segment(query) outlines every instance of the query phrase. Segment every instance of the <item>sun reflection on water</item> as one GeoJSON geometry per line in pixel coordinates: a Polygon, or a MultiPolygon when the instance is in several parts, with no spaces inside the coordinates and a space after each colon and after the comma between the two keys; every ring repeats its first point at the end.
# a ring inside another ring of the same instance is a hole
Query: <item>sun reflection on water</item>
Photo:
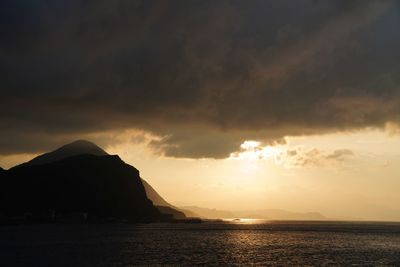
{"type": "Polygon", "coordinates": [[[228,219],[224,219],[225,223],[226,222],[238,224],[257,224],[264,223],[267,221],[263,219],[245,218],[230,218],[228,219]]]}

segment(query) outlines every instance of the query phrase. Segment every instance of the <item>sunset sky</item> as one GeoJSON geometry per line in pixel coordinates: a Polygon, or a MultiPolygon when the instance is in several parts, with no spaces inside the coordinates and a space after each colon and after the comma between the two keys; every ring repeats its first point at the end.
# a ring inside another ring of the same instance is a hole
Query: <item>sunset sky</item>
{"type": "Polygon", "coordinates": [[[12,0],[0,2],[0,167],[8,168],[77,139],[90,140],[139,169],[142,176],[168,201],[179,206],[191,205],[228,210],[281,209],[300,212],[317,211],[330,218],[385,220],[400,220],[400,2],[387,0],[372,1],[324,0],[245,1],[225,0],[162,1],[106,0],[88,1],[72,0],[50,1],[41,0],[29,1],[12,0]]]}

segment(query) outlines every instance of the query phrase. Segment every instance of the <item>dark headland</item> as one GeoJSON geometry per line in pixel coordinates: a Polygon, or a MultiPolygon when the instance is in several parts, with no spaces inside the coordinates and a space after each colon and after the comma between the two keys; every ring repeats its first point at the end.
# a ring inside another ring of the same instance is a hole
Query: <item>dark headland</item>
{"type": "Polygon", "coordinates": [[[0,215],[2,223],[56,222],[106,222],[110,221],[139,222],[180,221],[196,222],[198,219],[190,219],[186,217],[185,213],[177,209],[161,198],[155,190],[140,177],[139,170],[121,160],[118,155],[110,155],[98,146],[88,141],[79,140],[48,153],[39,156],[27,162],[7,170],[0,169],[0,215]],[[149,196],[149,192],[153,196],[158,203],[153,203],[149,196]]]}

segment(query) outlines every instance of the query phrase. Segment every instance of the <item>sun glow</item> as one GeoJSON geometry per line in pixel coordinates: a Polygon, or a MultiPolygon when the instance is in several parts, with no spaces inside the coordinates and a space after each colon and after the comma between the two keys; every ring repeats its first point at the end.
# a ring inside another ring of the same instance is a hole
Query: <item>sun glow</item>
{"type": "Polygon", "coordinates": [[[264,219],[246,218],[232,218],[228,219],[224,219],[223,221],[237,224],[258,224],[263,222],[267,222],[268,221],[264,219]]]}
{"type": "Polygon", "coordinates": [[[256,160],[273,158],[282,152],[282,148],[279,146],[263,146],[261,142],[250,140],[242,143],[240,147],[241,150],[230,155],[230,159],[243,160],[248,160],[252,161],[256,160]]]}

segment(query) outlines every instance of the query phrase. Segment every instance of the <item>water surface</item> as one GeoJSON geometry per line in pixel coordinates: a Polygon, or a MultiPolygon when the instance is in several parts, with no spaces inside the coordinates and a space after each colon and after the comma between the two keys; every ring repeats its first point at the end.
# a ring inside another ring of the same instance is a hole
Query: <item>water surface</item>
{"type": "Polygon", "coordinates": [[[150,224],[136,225],[114,224],[92,225],[25,225],[0,227],[0,266],[129,266],[140,265],[289,265],[309,265],[322,266],[327,265],[400,266],[400,223],[356,223],[318,222],[290,222],[216,223],[211,222],[199,224],[150,224]]]}

